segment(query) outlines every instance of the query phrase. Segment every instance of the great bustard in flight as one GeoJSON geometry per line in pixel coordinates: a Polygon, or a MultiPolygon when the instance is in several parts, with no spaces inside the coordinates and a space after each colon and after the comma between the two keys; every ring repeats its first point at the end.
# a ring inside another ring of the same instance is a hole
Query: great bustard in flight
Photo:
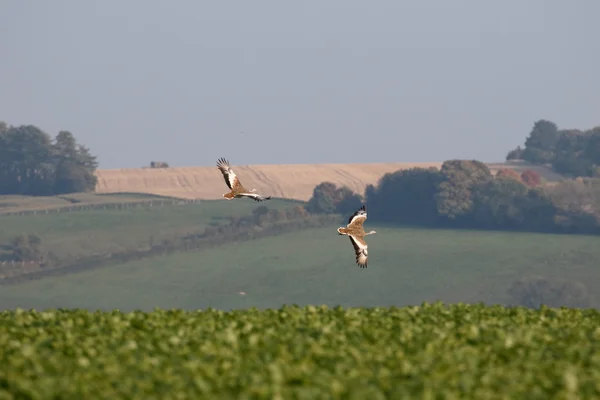
{"type": "Polygon", "coordinates": [[[220,158],[216,165],[223,175],[224,178],[227,185],[231,191],[222,196],[228,200],[232,200],[234,198],[238,198],[247,197],[259,202],[270,199],[272,197],[264,197],[255,193],[257,189],[248,190],[242,186],[238,178],[231,168],[229,163],[225,158],[220,158]]]}
{"type": "Polygon", "coordinates": [[[367,268],[368,254],[368,246],[364,238],[364,236],[375,234],[376,230],[372,230],[367,233],[366,234],[363,228],[363,224],[367,217],[366,207],[363,205],[360,209],[355,212],[349,219],[347,226],[337,228],[338,233],[341,235],[348,235],[354,248],[356,256],[356,263],[362,268],[367,268]]]}

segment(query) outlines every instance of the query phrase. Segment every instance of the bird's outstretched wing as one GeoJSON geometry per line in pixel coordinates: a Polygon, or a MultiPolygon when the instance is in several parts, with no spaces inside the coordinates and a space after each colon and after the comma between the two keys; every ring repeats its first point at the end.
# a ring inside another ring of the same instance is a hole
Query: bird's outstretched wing
{"type": "Polygon", "coordinates": [[[229,189],[233,190],[234,188],[238,189],[241,185],[239,180],[236,175],[231,168],[229,162],[223,158],[219,158],[216,165],[221,172],[229,189]]]}
{"type": "Polygon", "coordinates": [[[259,202],[271,199],[271,196],[265,197],[255,193],[239,193],[238,196],[251,198],[252,199],[258,202],[259,202]]]}
{"type": "Polygon", "coordinates": [[[352,225],[352,227],[357,227],[357,228],[361,226],[367,218],[367,213],[365,205],[364,205],[349,217],[347,228],[348,227],[349,229],[352,225]]]}
{"type": "Polygon", "coordinates": [[[367,268],[368,256],[368,246],[366,242],[363,238],[359,238],[352,235],[348,235],[353,246],[355,251],[356,257],[356,263],[362,268],[367,268]]]}

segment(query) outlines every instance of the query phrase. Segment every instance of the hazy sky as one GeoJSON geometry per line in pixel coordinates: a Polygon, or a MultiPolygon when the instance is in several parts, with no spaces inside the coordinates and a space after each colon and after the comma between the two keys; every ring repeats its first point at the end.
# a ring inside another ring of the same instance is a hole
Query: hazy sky
{"type": "Polygon", "coordinates": [[[422,1],[284,1],[114,0],[93,1],[71,0],[1,0],[0,9],[0,119],[14,125],[34,124],[54,136],[60,130],[69,130],[98,156],[101,168],[140,167],[154,160],[168,161],[172,166],[213,165],[218,157],[228,157],[233,164],[441,161],[452,158],[474,158],[484,161],[501,161],[510,149],[523,142],[536,119],[550,119],[563,128],[588,128],[600,124],[600,0],[422,1]]]}

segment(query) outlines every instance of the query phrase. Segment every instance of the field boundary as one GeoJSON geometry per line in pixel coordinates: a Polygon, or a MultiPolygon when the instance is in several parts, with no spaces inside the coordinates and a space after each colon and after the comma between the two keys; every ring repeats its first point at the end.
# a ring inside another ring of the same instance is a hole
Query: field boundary
{"type": "MultiPolygon", "coordinates": [[[[37,270],[0,278],[0,286],[20,283],[52,276],[62,276],[125,263],[132,261],[150,258],[163,255],[182,252],[199,251],[233,243],[250,241],[293,232],[300,230],[316,228],[339,222],[342,216],[335,214],[318,214],[309,216],[277,222],[265,227],[258,227],[254,226],[228,235],[209,235],[205,233],[187,236],[180,238],[189,240],[184,245],[174,249],[169,249],[159,245],[150,248],[85,257],[71,263],[46,269],[37,270]]],[[[35,261],[17,262],[4,261],[12,267],[28,264],[36,264],[35,261]]],[[[37,263],[39,267],[43,268],[41,263],[37,263]]]]}
{"type": "MultiPolygon", "coordinates": [[[[150,208],[159,208],[177,206],[196,205],[208,201],[217,201],[219,200],[207,199],[153,199],[151,200],[117,202],[73,204],[68,206],[39,207],[17,211],[2,211],[0,208],[0,217],[9,216],[18,216],[50,214],[54,214],[68,212],[82,212],[94,210],[122,210],[137,209],[145,207],[150,208]]],[[[294,199],[289,199],[273,197],[270,200],[283,200],[295,203],[303,203],[294,199]]]]}
{"type": "Polygon", "coordinates": [[[74,204],[67,206],[57,206],[39,207],[16,211],[0,211],[0,216],[18,216],[44,214],[49,214],[69,212],[75,212],[95,210],[122,210],[145,207],[149,208],[182,205],[196,204],[206,200],[200,199],[175,199],[173,200],[149,200],[122,202],[91,203],[85,204],[74,204]]]}

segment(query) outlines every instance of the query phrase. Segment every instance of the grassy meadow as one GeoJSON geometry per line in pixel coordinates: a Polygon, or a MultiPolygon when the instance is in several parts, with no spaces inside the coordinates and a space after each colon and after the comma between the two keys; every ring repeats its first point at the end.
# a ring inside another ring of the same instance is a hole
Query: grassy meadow
{"type": "MultiPolygon", "coordinates": [[[[489,304],[506,304],[512,302],[507,290],[514,281],[523,276],[538,275],[548,278],[564,278],[584,283],[595,305],[600,303],[599,239],[591,236],[469,231],[435,230],[375,226],[367,221],[365,227],[376,229],[378,234],[369,237],[369,267],[361,270],[355,263],[353,249],[348,238],[337,234],[335,227],[301,230],[297,232],[221,246],[205,250],[175,253],[58,277],[52,277],[1,287],[0,304],[5,310],[17,307],[43,309],[54,307],[133,310],[137,309],[149,311],[155,307],[193,309],[211,307],[222,309],[279,307],[284,304],[344,306],[401,306],[439,300],[450,303],[482,301],[489,304]]],[[[155,229],[162,217],[159,213],[151,229],[155,229]]],[[[202,224],[202,217],[197,215],[194,222],[202,224]]],[[[171,210],[171,219],[178,212],[171,210]]],[[[165,217],[164,224],[173,222],[165,217]]],[[[183,206],[179,212],[186,213],[183,206]]]]}
{"type": "MultiPolygon", "coordinates": [[[[0,244],[8,244],[16,235],[34,233],[41,237],[43,247],[63,258],[74,258],[94,254],[106,253],[148,246],[151,241],[158,242],[165,239],[203,231],[206,226],[232,216],[249,215],[258,205],[265,204],[271,209],[287,208],[299,202],[287,200],[274,199],[264,203],[258,203],[245,198],[234,202],[224,200],[208,200],[190,204],[157,206],[150,207],[146,206],[122,209],[103,209],[31,215],[0,216],[0,244]]],[[[95,197],[106,198],[108,202],[114,202],[123,196],[100,195],[95,197]]],[[[133,195],[122,195],[127,198],[133,195]]]]}
{"type": "Polygon", "coordinates": [[[2,195],[0,195],[0,215],[10,213],[16,213],[36,210],[39,211],[49,210],[49,211],[67,207],[74,207],[97,205],[103,204],[108,205],[118,203],[138,203],[143,201],[158,200],[173,200],[173,198],[150,194],[136,193],[123,193],[105,194],[83,193],[72,193],[63,195],[47,196],[2,195]]]}
{"type": "Polygon", "coordinates": [[[149,313],[91,312],[83,310],[54,310],[46,312],[25,312],[21,310],[0,313],[0,398],[185,399],[399,399],[403,398],[490,399],[584,399],[600,397],[600,359],[597,342],[600,338],[600,315],[597,310],[505,308],[458,304],[446,307],[440,303],[402,308],[285,307],[263,311],[253,309],[228,313],[216,310],[185,312],[181,310],[155,310],[149,313]]]}

